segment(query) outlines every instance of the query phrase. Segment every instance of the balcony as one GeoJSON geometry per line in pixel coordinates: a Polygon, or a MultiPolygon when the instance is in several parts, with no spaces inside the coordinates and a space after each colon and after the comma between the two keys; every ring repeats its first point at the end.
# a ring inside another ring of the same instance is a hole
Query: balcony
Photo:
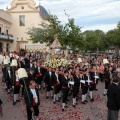
{"type": "Polygon", "coordinates": [[[13,41],[14,40],[13,35],[9,34],[0,33],[0,39],[3,40],[13,41]]]}

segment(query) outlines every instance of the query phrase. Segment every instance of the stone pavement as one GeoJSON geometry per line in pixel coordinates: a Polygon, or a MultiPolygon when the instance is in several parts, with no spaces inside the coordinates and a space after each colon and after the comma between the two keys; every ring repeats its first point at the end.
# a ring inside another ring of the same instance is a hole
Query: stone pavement
{"type": "MultiPolygon", "coordinates": [[[[107,109],[106,104],[107,98],[103,96],[104,83],[99,82],[99,83],[98,87],[99,91],[95,91],[94,93],[94,97],[95,101],[93,102],[89,102],[85,105],[83,105],[81,104],[81,100],[78,100],[78,104],[79,103],[76,107],[77,108],[73,108],[71,102],[72,104],[72,96],[70,97],[69,98],[70,101],[68,103],[69,107],[67,108],[66,108],[65,112],[62,112],[61,109],[61,103],[59,103],[53,104],[51,98],[46,100],[45,94],[45,90],[41,90],[40,93],[41,104],[40,107],[40,120],[107,120],[107,109]]],[[[6,91],[3,88],[3,83],[0,82],[0,98],[2,99],[3,103],[3,117],[0,117],[0,120],[27,120],[26,115],[25,107],[23,101],[19,103],[17,103],[14,107],[12,104],[12,99],[11,95],[8,95],[6,91]]],[[[0,74],[0,78],[2,76],[1,72],[0,74]]],[[[120,116],[119,119],[120,120],[120,116]]],[[[88,99],[89,101],[89,98],[88,99]]]]}

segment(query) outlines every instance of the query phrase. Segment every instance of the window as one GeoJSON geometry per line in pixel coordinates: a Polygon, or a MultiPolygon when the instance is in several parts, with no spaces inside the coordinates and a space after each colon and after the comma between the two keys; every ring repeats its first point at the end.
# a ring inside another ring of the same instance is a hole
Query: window
{"type": "Polygon", "coordinates": [[[6,30],[6,34],[8,35],[8,30],[6,30]]]}
{"type": "Polygon", "coordinates": [[[19,22],[20,26],[25,26],[25,15],[20,15],[19,18],[19,22]]]}
{"type": "Polygon", "coordinates": [[[21,6],[21,9],[24,9],[24,6],[21,6]]]}

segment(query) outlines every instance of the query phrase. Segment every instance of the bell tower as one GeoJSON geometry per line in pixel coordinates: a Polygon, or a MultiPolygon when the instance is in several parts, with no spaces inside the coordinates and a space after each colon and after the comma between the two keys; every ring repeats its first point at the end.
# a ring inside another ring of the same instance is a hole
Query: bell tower
{"type": "Polygon", "coordinates": [[[13,0],[11,3],[11,7],[16,7],[16,5],[21,4],[27,4],[32,7],[35,7],[36,3],[34,0],[13,0]]]}

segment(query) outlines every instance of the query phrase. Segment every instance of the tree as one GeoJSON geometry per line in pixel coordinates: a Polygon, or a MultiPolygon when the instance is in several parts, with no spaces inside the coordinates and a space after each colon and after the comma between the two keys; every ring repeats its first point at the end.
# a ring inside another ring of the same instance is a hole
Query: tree
{"type": "Polygon", "coordinates": [[[87,50],[96,51],[96,49],[98,53],[99,51],[100,50],[104,50],[106,48],[105,33],[101,30],[94,30],[96,31],[90,30],[86,30],[88,31],[83,32],[83,37],[85,41],[85,47],[87,52],[87,50]]]}
{"type": "Polygon", "coordinates": [[[106,39],[108,42],[110,47],[115,47],[116,53],[116,55],[118,55],[120,46],[120,21],[117,25],[117,28],[112,30],[108,31],[106,35],[106,39]]]}
{"type": "Polygon", "coordinates": [[[68,46],[74,49],[78,48],[80,49],[84,47],[83,45],[82,38],[81,29],[80,27],[75,25],[74,19],[70,19],[68,16],[68,23],[67,23],[64,25],[62,25],[60,21],[58,19],[56,15],[49,14],[47,18],[48,23],[49,24],[45,23],[40,24],[40,28],[34,28],[34,27],[29,29],[28,34],[29,36],[30,34],[30,40],[32,40],[34,42],[38,42],[42,43],[44,42],[48,44],[48,45],[52,44],[52,43],[54,40],[54,35],[57,34],[58,36],[59,41],[64,48],[66,48],[66,46],[68,46]]]}
{"type": "Polygon", "coordinates": [[[27,33],[30,37],[29,41],[30,40],[32,40],[34,43],[37,42],[43,43],[44,42],[48,44],[48,45],[52,44],[52,43],[54,40],[54,35],[59,33],[59,35],[62,31],[63,27],[60,23],[60,22],[57,17],[58,16],[54,15],[49,14],[46,19],[48,22],[46,23],[41,23],[39,28],[35,28],[35,27],[29,29],[27,33]]]}

